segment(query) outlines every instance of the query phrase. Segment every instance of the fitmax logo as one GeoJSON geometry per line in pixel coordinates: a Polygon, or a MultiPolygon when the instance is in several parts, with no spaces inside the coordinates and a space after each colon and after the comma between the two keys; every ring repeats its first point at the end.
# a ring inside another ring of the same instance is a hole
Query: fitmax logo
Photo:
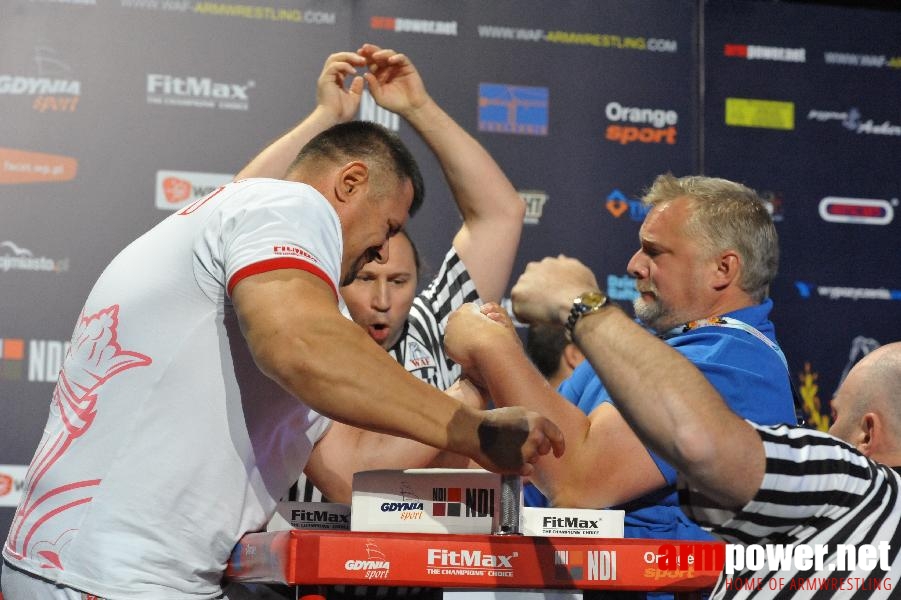
{"type": "Polygon", "coordinates": [[[254,85],[252,81],[244,85],[216,82],[207,77],[201,78],[191,76],[183,78],[159,74],[147,74],[147,92],[151,94],[162,94],[174,96],[187,96],[248,101],[247,90],[254,85]]]}

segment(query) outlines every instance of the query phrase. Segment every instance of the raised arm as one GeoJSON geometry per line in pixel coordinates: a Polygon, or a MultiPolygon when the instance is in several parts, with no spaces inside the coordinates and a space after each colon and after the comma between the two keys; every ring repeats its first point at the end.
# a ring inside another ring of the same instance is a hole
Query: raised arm
{"type": "Polygon", "coordinates": [[[481,298],[486,301],[499,301],[506,290],[519,242],[525,210],[524,203],[511,183],[489,153],[445,112],[428,94],[421,77],[409,58],[392,50],[366,44],[357,51],[366,58],[370,71],[364,74],[371,94],[378,104],[402,116],[420,135],[434,153],[440,164],[464,220],[452,243],[466,265],[481,298]]]}
{"type": "MultiPolygon", "coordinates": [[[[577,321],[573,339],[585,355],[615,401],[619,411],[642,441],[669,462],[698,489],[727,506],[741,506],[756,494],[763,477],[765,461],[761,440],[752,427],[732,412],[699,370],[680,354],[647,332],[616,307],[608,306],[577,321]]],[[[599,290],[587,268],[574,260],[561,257],[530,264],[513,289],[513,302],[517,317],[529,322],[540,321],[566,323],[572,299],[586,292],[599,290]]],[[[604,478],[612,471],[628,468],[600,453],[593,456],[599,466],[595,478],[604,478]]],[[[569,455],[578,454],[580,448],[568,437],[569,455]]],[[[544,412],[553,419],[554,413],[544,412]]]]}
{"type": "Polygon", "coordinates": [[[352,52],[339,52],[328,56],[317,82],[317,105],[311,114],[267,147],[253,159],[236,175],[235,180],[253,177],[283,178],[302,147],[316,135],[334,125],[353,119],[357,112],[364,83],[363,78],[355,75],[355,68],[366,64],[362,56],[352,52]]]}
{"type": "Polygon", "coordinates": [[[489,470],[529,474],[532,470],[531,463],[552,450],[562,452],[562,439],[553,423],[534,413],[475,410],[410,376],[359,328],[339,314],[331,288],[320,279],[304,271],[287,269],[253,275],[241,281],[234,289],[233,298],[243,333],[258,367],[287,391],[321,414],[350,425],[410,438],[437,448],[469,456],[489,470]],[[353,365],[353,368],[335,368],[335,365],[353,365]]]}

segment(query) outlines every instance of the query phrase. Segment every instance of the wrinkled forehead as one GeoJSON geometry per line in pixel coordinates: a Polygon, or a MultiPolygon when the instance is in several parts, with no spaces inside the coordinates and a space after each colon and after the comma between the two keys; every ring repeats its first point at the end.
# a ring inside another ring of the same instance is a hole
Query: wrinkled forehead
{"type": "Polygon", "coordinates": [[[639,235],[643,239],[656,237],[667,234],[683,234],[690,223],[693,212],[693,204],[690,198],[682,196],[675,199],[664,201],[652,206],[641,226],[639,235]]]}

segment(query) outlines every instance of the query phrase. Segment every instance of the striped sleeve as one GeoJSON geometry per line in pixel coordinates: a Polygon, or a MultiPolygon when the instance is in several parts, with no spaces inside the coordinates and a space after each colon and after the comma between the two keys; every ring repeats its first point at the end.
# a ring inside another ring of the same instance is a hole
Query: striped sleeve
{"type": "Polygon", "coordinates": [[[683,511],[702,526],[728,541],[752,543],[783,542],[788,539],[801,539],[808,532],[842,519],[868,495],[879,481],[883,481],[879,467],[848,445],[824,433],[800,428],[755,426],[763,442],[766,456],[766,472],[760,488],[754,499],[737,511],[722,508],[695,489],[682,489],[683,511]]]}
{"type": "Polygon", "coordinates": [[[901,503],[899,497],[901,477],[895,469],[870,460],[845,443],[822,432],[785,426],[765,427],[755,425],[763,443],[766,456],[766,471],[758,493],[749,503],[737,510],[727,510],[717,506],[695,490],[688,488],[681,490],[685,513],[726,541],[747,546],[760,545],[788,547],[802,545],[825,549],[824,563],[817,571],[815,566],[800,567],[796,564],[775,565],[766,561],[737,573],[735,581],[751,579],[765,583],[774,580],[790,582],[787,587],[761,585],[752,590],[730,587],[728,574],[722,575],[712,597],[760,599],[847,598],[857,600],[892,597],[891,585],[878,589],[884,580],[895,584],[901,567],[901,503]],[[857,547],[863,544],[888,548],[887,561],[873,565],[845,564],[838,560],[842,547],[857,547]],[[837,582],[857,582],[858,587],[838,595],[829,587],[837,582]],[[815,586],[802,591],[791,588],[792,582],[815,586]]]}
{"type": "Polygon", "coordinates": [[[438,272],[429,285],[416,299],[418,309],[411,312],[410,325],[421,339],[428,339],[436,356],[440,357],[444,370],[453,369],[453,364],[443,351],[443,340],[449,315],[466,303],[480,301],[475,285],[470,277],[465,265],[453,247],[447,253],[438,272]]]}

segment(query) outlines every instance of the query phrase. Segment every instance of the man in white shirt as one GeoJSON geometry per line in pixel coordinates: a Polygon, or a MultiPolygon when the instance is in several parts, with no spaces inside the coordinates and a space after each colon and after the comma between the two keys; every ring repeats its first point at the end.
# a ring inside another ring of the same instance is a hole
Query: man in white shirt
{"type": "Polygon", "coordinates": [[[230,552],[243,533],[263,528],[289,484],[296,480],[313,450],[327,446],[329,418],[467,455],[488,469],[528,474],[541,454],[562,452],[562,437],[550,421],[528,411],[477,411],[409,375],[338,309],[338,290],[368,262],[388,259],[387,243],[421,202],[422,184],[415,162],[397,138],[373,123],[349,123],[328,129],[304,146],[283,179],[249,179],[226,185],[168,218],[125,248],[102,273],[82,309],[53,399],[47,426],[26,478],[26,488],[4,548],[3,593],[6,600],[81,597],[81,593],[110,599],[221,598],[220,579],[230,552]]]}

